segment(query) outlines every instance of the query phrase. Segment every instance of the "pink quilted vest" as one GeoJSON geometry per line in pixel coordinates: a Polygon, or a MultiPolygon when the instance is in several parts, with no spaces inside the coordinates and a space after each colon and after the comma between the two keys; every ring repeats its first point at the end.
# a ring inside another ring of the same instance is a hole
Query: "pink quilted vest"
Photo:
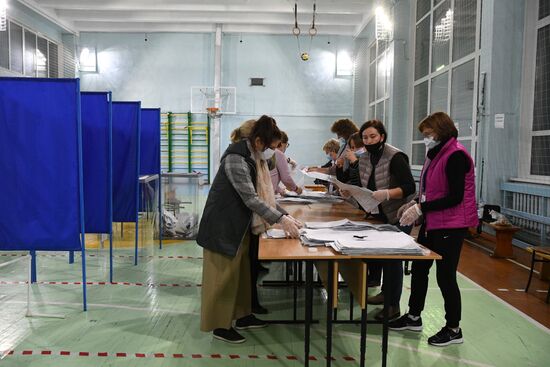
{"type": "Polygon", "coordinates": [[[426,158],[421,174],[420,189],[422,195],[424,177],[426,177],[425,191],[426,201],[432,201],[447,196],[449,192],[448,184],[445,169],[449,158],[455,151],[462,151],[467,157],[470,162],[470,168],[465,177],[465,187],[464,196],[462,202],[456,206],[438,211],[431,211],[425,214],[426,230],[444,229],[474,227],[478,225],[477,207],[475,193],[475,186],[474,163],[470,155],[463,145],[458,142],[455,138],[451,138],[443,147],[433,160],[426,158]]]}

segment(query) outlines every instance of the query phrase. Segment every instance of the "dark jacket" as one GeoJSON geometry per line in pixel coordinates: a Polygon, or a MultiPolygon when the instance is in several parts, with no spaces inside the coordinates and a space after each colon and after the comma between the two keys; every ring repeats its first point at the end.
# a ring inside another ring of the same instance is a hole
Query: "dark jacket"
{"type": "Polygon", "coordinates": [[[220,166],[212,184],[202,216],[197,237],[197,243],[204,248],[229,256],[234,257],[237,252],[241,242],[246,233],[249,229],[252,217],[252,211],[246,206],[229,180],[225,172],[225,158],[230,154],[238,154],[244,157],[250,169],[252,182],[256,187],[256,166],[254,160],[250,157],[251,153],[248,148],[245,139],[229,146],[222,157],[220,166]]]}

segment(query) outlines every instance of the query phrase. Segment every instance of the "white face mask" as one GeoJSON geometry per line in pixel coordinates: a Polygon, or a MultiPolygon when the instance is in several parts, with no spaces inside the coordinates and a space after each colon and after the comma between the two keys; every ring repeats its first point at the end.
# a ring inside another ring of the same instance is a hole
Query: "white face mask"
{"type": "Polygon", "coordinates": [[[341,148],[346,145],[346,139],[342,137],[341,137],[338,139],[340,144],[340,148],[341,148]]]}
{"type": "Polygon", "coordinates": [[[354,151],[356,157],[358,158],[367,151],[366,150],[365,148],[360,148],[356,150],[355,149],[355,153],[354,151]]]}
{"type": "Polygon", "coordinates": [[[267,161],[268,160],[272,158],[275,152],[273,149],[269,148],[266,149],[266,150],[262,152],[262,159],[267,161]]]}
{"type": "Polygon", "coordinates": [[[435,140],[432,136],[431,136],[423,138],[424,142],[424,143],[427,149],[429,150],[435,147],[440,144],[440,141],[435,140]]]}

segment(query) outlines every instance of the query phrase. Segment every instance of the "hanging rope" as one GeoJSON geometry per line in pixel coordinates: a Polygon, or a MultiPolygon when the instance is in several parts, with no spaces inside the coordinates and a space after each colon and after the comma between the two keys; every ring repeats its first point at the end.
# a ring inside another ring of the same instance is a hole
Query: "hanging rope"
{"type": "Polygon", "coordinates": [[[295,17],[294,27],[292,30],[293,35],[295,36],[297,41],[298,53],[300,54],[300,58],[304,61],[309,60],[309,54],[311,50],[312,45],[313,37],[317,35],[317,30],[315,26],[316,8],[316,2],[313,3],[313,13],[312,22],[311,26],[308,31],[310,38],[309,46],[307,52],[303,52],[300,45],[300,41],[299,37],[301,32],[298,23],[298,6],[296,0],[294,7],[294,19],[295,17]]]}

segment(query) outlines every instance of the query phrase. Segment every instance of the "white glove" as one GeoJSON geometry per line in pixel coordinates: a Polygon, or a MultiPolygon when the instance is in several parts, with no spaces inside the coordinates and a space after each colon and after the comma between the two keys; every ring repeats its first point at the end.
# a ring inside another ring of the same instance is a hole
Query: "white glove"
{"type": "Polygon", "coordinates": [[[415,202],[417,201],[413,200],[403,205],[398,209],[397,214],[397,218],[401,218],[401,217],[405,211],[417,203],[415,202]]]}
{"type": "Polygon", "coordinates": [[[286,215],[286,217],[287,217],[293,221],[295,225],[299,228],[301,228],[305,225],[303,223],[292,216],[290,215],[286,215]]]}
{"type": "Polygon", "coordinates": [[[281,219],[280,223],[285,233],[288,237],[294,238],[298,238],[299,236],[299,227],[296,220],[290,216],[284,215],[281,219]]]}
{"type": "Polygon", "coordinates": [[[372,197],[379,202],[383,202],[390,199],[390,197],[389,190],[385,189],[386,190],[379,190],[375,191],[372,193],[372,197]]]}
{"type": "Polygon", "coordinates": [[[415,203],[415,204],[407,209],[402,215],[400,221],[400,225],[404,226],[408,226],[412,225],[419,219],[422,214],[422,212],[420,208],[420,205],[415,203]]]}

